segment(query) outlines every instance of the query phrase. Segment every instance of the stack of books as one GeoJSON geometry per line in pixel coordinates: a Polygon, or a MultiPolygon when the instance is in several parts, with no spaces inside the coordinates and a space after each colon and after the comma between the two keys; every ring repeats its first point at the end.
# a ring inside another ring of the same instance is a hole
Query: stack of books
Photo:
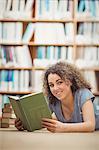
{"type": "Polygon", "coordinates": [[[13,112],[13,111],[10,104],[8,103],[6,104],[4,104],[4,108],[2,109],[2,113],[1,126],[3,128],[14,127],[15,118],[16,118],[14,113],[13,112]]]}

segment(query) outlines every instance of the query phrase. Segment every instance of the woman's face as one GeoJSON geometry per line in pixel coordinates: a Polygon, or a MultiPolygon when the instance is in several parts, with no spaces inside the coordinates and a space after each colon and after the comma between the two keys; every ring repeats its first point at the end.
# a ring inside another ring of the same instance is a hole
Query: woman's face
{"type": "Polygon", "coordinates": [[[71,87],[71,82],[68,80],[65,81],[61,79],[59,75],[55,74],[52,74],[52,73],[48,75],[48,82],[50,89],[51,93],[57,98],[59,98],[57,99],[64,101],[62,100],[66,100],[66,99],[71,93],[71,89],[70,85],[71,87]]]}

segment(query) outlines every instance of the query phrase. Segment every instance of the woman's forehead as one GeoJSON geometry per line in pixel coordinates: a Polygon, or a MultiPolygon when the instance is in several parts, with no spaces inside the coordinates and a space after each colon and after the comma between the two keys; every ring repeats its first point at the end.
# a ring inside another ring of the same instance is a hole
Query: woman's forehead
{"type": "Polygon", "coordinates": [[[62,78],[57,74],[52,74],[52,73],[48,75],[48,81],[51,80],[57,80],[62,78]]]}

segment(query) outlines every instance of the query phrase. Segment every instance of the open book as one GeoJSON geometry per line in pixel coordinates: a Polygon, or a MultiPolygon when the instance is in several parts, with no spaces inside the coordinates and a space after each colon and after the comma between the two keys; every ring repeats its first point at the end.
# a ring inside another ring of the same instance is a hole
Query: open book
{"type": "Polygon", "coordinates": [[[22,122],[26,130],[27,129],[29,131],[33,131],[39,129],[43,128],[42,127],[41,120],[43,118],[51,118],[51,113],[49,108],[47,104],[46,98],[44,96],[42,92],[39,93],[31,94],[30,94],[20,97],[20,98],[16,96],[9,96],[9,99],[15,114],[22,122]]]}

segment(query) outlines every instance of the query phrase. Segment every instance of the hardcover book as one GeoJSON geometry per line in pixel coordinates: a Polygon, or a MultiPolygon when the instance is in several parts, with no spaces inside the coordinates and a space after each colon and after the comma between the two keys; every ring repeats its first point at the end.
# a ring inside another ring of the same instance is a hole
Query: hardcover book
{"type": "Polygon", "coordinates": [[[23,124],[25,129],[28,131],[33,131],[39,129],[43,128],[42,127],[42,126],[41,122],[42,118],[51,118],[51,113],[49,108],[45,97],[42,92],[38,92],[40,93],[34,93],[26,95],[21,97],[13,96],[9,96],[9,99],[15,114],[17,118],[21,118],[19,119],[21,120],[23,124]]]}

